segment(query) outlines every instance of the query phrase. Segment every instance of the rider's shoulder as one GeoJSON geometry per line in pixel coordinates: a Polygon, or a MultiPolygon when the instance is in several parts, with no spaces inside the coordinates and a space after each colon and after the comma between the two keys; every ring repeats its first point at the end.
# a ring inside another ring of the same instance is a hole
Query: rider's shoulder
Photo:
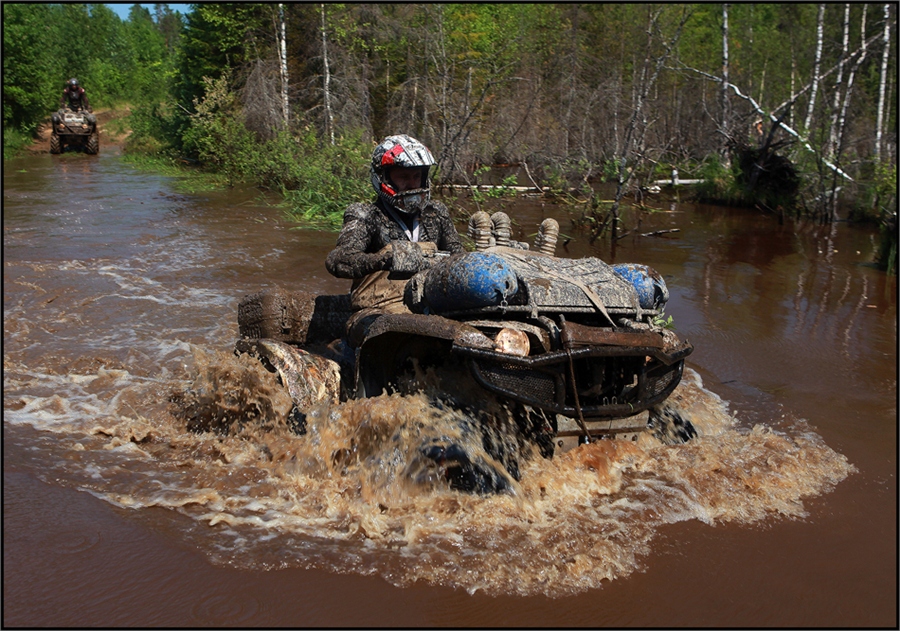
{"type": "Polygon", "coordinates": [[[373,213],[377,212],[377,205],[370,203],[356,202],[351,204],[345,209],[344,216],[344,223],[355,220],[366,221],[373,213]]]}
{"type": "Polygon", "coordinates": [[[450,213],[446,205],[439,201],[431,199],[425,207],[424,212],[439,215],[446,215],[450,213]]]}

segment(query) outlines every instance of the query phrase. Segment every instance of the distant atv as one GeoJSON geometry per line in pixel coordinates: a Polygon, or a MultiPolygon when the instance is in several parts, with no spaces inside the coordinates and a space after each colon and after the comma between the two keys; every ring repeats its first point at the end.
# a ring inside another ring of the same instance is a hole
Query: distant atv
{"type": "Polygon", "coordinates": [[[94,117],[84,110],[74,111],[68,108],[63,108],[52,116],[52,132],[50,140],[50,154],[60,154],[67,148],[82,150],[88,154],[95,155],[99,153],[99,133],[94,117]]]}
{"type": "MultiPolygon", "coordinates": [[[[273,371],[277,370],[296,405],[292,413],[300,424],[310,406],[322,401],[375,396],[384,391],[406,393],[422,390],[426,375],[438,376],[440,395],[465,409],[491,411],[490,400],[512,413],[521,435],[546,457],[601,438],[633,438],[646,429],[668,444],[681,443],[697,435],[691,423],[664,403],[682,378],[684,360],[694,348],[664,326],[662,315],[669,293],[662,278],[647,266],[627,264],[611,266],[596,258],[564,259],[553,256],[555,223],[539,234],[536,253],[502,235],[506,215],[497,213],[474,229],[477,252],[435,257],[431,267],[409,280],[404,301],[412,313],[384,315],[345,330],[350,311],[349,296],[318,296],[275,289],[248,296],[240,303],[238,317],[241,337],[235,349],[258,357],[273,371]]],[[[497,476],[471,465],[454,445],[422,447],[426,458],[463,461],[446,474],[452,485],[465,490],[498,490],[497,476]],[[473,484],[458,476],[478,477],[473,484]]]]}

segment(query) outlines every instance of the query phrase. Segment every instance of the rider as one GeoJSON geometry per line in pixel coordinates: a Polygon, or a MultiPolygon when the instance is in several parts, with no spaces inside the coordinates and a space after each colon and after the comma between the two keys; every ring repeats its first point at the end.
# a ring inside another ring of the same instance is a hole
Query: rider
{"type": "Polygon", "coordinates": [[[80,111],[82,108],[89,112],[92,111],[85,91],[76,78],[72,78],[67,83],[63,91],[60,102],[60,109],[65,108],[67,100],[70,109],[76,112],[80,111]]]}
{"type": "Polygon", "coordinates": [[[453,253],[462,252],[463,248],[446,206],[430,198],[429,168],[436,163],[431,153],[423,143],[406,135],[394,135],[386,137],[375,149],[371,158],[370,177],[378,198],[372,203],[353,203],[346,209],[341,232],[336,245],[326,259],[326,269],[336,277],[353,279],[351,290],[351,305],[355,312],[348,322],[348,332],[357,329],[356,324],[367,317],[383,313],[410,313],[402,301],[406,283],[412,275],[428,266],[426,256],[437,250],[453,253]]]}
{"type": "Polygon", "coordinates": [[[58,122],[64,114],[64,110],[67,106],[74,112],[85,110],[87,118],[92,125],[96,121],[92,113],[92,109],[85,91],[76,78],[71,78],[66,84],[61,96],[59,112],[53,116],[54,124],[58,122]]]}

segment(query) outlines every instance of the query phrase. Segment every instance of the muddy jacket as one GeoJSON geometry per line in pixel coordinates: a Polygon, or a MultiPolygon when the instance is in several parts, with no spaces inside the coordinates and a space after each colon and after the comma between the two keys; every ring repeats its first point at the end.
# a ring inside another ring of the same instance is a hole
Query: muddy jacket
{"type": "Polygon", "coordinates": [[[70,108],[74,111],[78,111],[81,109],[89,110],[90,108],[87,96],[84,88],[79,87],[75,90],[71,90],[70,87],[66,87],[63,92],[60,103],[60,108],[64,108],[68,102],[70,108]]]}
{"type": "Polygon", "coordinates": [[[402,227],[380,205],[359,203],[350,205],[344,213],[344,223],[335,248],[326,258],[326,267],[333,276],[358,280],[372,273],[390,269],[391,253],[381,251],[392,241],[406,241],[431,242],[436,244],[438,250],[454,253],[463,251],[458,234],[450,218],[447,208],[439,202],[430,201],[419,217],[418,238],[412,239],[402,227]]]}
{"type": "Polygon", "coordinates": [[[387,247],[392,241],[415,241],[421,243],[433,243],[438,250],[456,253],[464,250],[446,207],[438,202],[431,201],[419,215],[417,224],[403,226],[397,220],[404,221],[399,215],[394,219],[381,205],[359,203],[350,205],[344,213],[344,224],[335,248],[326,258],[326,269],[336,277],[353,279],[351,290],[351,305],[356,313],[348,320],[347,328],[350,339],[359,343],[361,333],[370,317],[378,313],[403,313],[408,311],[403,301],[404,288],[411,274],[391,271],[395,261],[392,249],[387,247]]]}

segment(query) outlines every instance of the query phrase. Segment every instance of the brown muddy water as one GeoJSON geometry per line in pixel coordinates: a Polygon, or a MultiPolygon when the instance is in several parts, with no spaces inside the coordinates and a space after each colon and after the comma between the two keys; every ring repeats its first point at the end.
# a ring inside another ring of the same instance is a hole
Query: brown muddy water
{"type": "Polygon", "coordinates": [[[529,460],[513,495],[480,498],[409,480],[410,449],[417,426],[442,427],[453,411],[434,409],[425,398],[378,397],[315,411],[308,436],[296,437],[277,422],[249,422],[234,436],[188,432],[178,410],[179,394],[201,392],[239,415],[253,409],[271,419],[286,411],[286,395],[268,372],[232,355],[238,300],[270,284],[325,293],[346,292],[349,283],[328,276],[323,262],[337,234],[296,229],[251,190],[192,195],[176,193],[171,179],[133,170],[113,151],[96,156],[33,156],[4,162],[3,626],[92,627],[320,627],[836,626],[897,627],[897,281],[871,267],[876,237],[851,226],[778,225],[772,218],[730,209],[664,202],[611,252],[608,244],[592,248],[560,209],[525,200],[506,207],[522,234],[533,233],[544,214],[559,217],[569,244],[557,254],[652,264],[667,280],[675,329],[695,345],[678,397],[693,410],[701,436],[684,446],[663,446],[648,436],[636,442],[601,441],[550,460],[529,460]],[[358,455],[348,461],[332,457],[352,444],[358,455]],[[662,237],[640,237],[639,232],[680,228],[662,237]]]}

